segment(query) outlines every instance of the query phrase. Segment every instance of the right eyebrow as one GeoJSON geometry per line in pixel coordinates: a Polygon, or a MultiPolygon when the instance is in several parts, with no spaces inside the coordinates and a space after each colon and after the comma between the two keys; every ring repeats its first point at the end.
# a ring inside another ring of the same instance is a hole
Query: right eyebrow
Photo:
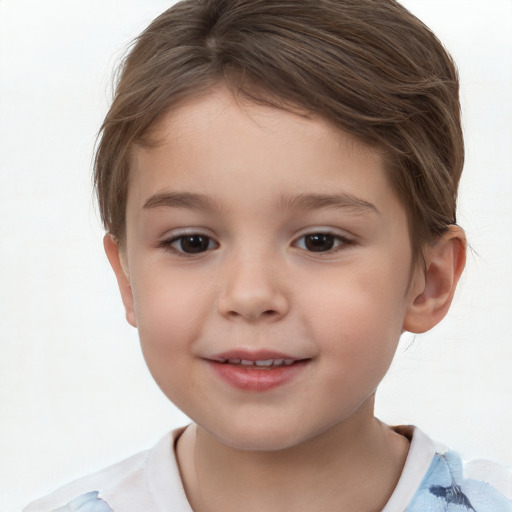
{"type": "Polygon", "coordinates": [[[144,202],[143,209],[152,209],[162,207],[210,210],[210,211],[215,209],[215,204],[206,195],[182,192],[162,192],[151,196],[144,202]]]}

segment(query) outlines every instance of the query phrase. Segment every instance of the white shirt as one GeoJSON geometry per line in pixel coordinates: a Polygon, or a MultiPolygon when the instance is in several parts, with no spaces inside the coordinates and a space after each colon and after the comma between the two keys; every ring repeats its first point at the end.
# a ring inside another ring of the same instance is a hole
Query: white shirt
{"type": "MultiPolygon", "coordinates": [[[[168,433],[151,449],[140,453],[105,469],[64,486],[48,496],[31,503],[23,512],[50,512],[64,506],[77,497],[92,491],[99,491],[99,496],[116,512],[193,512],[185,494],[179,471],[174,449],[176,441],[185,428],[181,428],[168,433]]],[[[399,481],[392,495],[382,512],[403,512],[407,510],[432,465],[435,456],[444,455],[447,451],[446,447],[433,441],[416,427],[401,426],[394,429],[409,438],[411,443],[408,455],[399,481]]],[[[464,465],[464,476],[488,483],[503,495],[512,501],[512,469],[487,461],[473,461],[464,465]]],[[[428,498],[444,504],[435,510],[446,510],[446,502],[441,498],[428,498]]],[[[505,510],[512,510],[512,504],[506,506],[505,510]]],[[[64,510],[76,510],[71,507],[64,510]]],[[[495,509],[491,512],[502,512],[495,509]]],[[[416,510],[413,506],[410,510],[416,510]]]]}

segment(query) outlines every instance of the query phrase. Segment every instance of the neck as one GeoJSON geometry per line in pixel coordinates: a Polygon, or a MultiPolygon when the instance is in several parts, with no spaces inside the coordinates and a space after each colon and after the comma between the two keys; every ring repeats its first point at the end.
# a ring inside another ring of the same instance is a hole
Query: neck
{"type": "Polygon", "coordinates": [[[287,510],[314,512],[318,511],[327,512],[345,510],[370,512],[381,510],[392,493],[400,475],[408,451],[408,442],[365,411],[358,412],[350,421],[343,422],[323,433],[296,446],[271,452],[237,450],[222,443],[200,427],[194,426],[187,429],[180,439],[177,451],[178,459],[186,492],[194,512],[238,512],[242,509],[246,512],[280,512],[287,510]]]}

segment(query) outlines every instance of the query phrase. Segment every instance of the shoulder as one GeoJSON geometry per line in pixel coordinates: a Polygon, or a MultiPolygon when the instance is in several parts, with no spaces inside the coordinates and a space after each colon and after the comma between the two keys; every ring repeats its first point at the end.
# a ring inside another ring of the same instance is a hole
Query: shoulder
{"type": "MultiPolygon", "coordinates": [[[[142,452],[91,475],[81,478],[62,487],[51,494],[28,505],[22,512],[72,512],[76,511],[99,512],[139,512],[143,510],[159,511],[163,509],[158,502],[163,498],[159,494],[165,478],[165,499],[169,504],[169,500],[186,502],[174,454],[174,443],[184,429],[178,429],[165,435],[152,449],[142,452]],[[152,477],[159,474],[157,478],[152,477]]],[[[183,511],[188,512],[186,506],[183,511]]]]}
{"type": "MultiPolygon", "coordinates": [[[[114,493],[127,488],[140,491],[144,484],[143,474],[149,450],[140,453],[97,472],[72,482],[58,489],[49,495],[34,502],[25,508],[23,512],[40,512],[53,511],[78,499],[73,506],[85,504],[85,497],[92,501],[93,493],[95,496],[114,493]]],[[[70,504],[69,509],[74,510],[70,504]]]]}
{"type": "Polygon", "coordinates": [[[479,459],[480,460],[464,461],[464,473],[466,477],[474,480],[478,480],[487,482],[506,496],[512,500],[512,467],[503,466],[492,461],[479,459]]]}
{"type": "MultiPolygon", "coordinates": [[[[407,508],[407,512],[440,511],[451,510],[463,512],[512,512],[512,469],[489,461],[463,461],[459,455],[434,442],[430,442],[430,449],[434,450],[428,466],[423,465],[424,473],[420,484],[416,489],[414,495],[407,508]]],[[[424,443],[429,443],[427,436],[416,429],[414,434],[424,443]]],[[[415,445],[413,437],[411,448],[415,445]]],[[[409,455],[414,459],[414,452],[409,455]]]]}

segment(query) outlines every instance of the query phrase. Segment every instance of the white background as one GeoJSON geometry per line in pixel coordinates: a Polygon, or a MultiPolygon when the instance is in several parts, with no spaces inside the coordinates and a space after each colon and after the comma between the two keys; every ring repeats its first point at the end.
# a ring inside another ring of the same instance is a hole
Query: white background
{"type": "MultiPolygon", "coordinates": [[[[139,351],[136,331],[126,325],[114,279],[102,251],[102,233],[92,198],[90,171],[95,134],[106,111],[111,90],[111,72],[127,43],[172,2],[161,0],[0,0],[0,512],[14,512],[27,502],[72,479],[102,467],[154,444],[163,433],[187,420],[161,394],[147,372],[139,351]]],[[[414,423],[470,458],[486,457],[512,465],[512,160],[512,0],[409,0],[402,2],[430,26],[452,52],[460,67],[467,152],[467,163],[461,189],[459,221],[466,229],[473,250],[450,316],[429,335],[405,338],[378,396],[378,415],[390,423],[414,423]]]]}

